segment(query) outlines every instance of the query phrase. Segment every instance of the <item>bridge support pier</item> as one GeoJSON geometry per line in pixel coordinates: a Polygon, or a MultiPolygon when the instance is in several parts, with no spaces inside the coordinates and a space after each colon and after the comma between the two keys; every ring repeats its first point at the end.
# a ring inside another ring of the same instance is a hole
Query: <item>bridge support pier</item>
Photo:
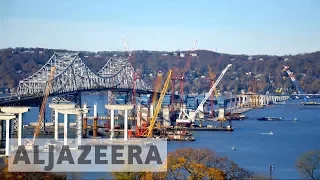
{"type": "Polygon", "coordinates": [[[165,106],[164,108],[163,106],[163,126],[166,127],[170,127],[171,123],[170,118],[170,110],[169,106],[165,106]]]}
{"type": "Polygon", "coordinates": [[[11,120],[15,118],[16,116],[14,114],[0,113],[0,120],[2,121],[6,121],[6,133],[5,152],[5,156],[9,156],[10,150],[10,143],[9,145],[10,139],[10,126],[11,120]]]}
{"type": "Polygon", "coordinates": [[[114,110],[119,110],[124,111],[124,140],[127,140],[128,138],[128,110],[129,110],[133,109],[133,105],[105,105],[105,108],[111,110],[111,133],[110,138],[111,140],[114,139],[114,110]]]}
{"type": "Polygon", "coordinates": [[[97,104],[95,101],[94,106],[94,111],[93,126],[93,137],[97,137],[97,133],[98,123],[98,117],[97,108],[97,104]]]}
{"type": "Polygon", "coordinates": [[[23,119],[22,117],[23,113],[28,112],[30,108],[28,107],[1,107],[1,111],[8,114],[12,114],[16,115],[17,113],[18,117],[17,129],[18,135],[18,145],[20,145],[22,144],[23,132],[23,119]]]}
{"type": "Polygon", "coordinates": [[[66,114],[68,113],[64,114],[64,145],[68,145],[67,140],[68,136],[67,138],[68,134],[68,125],[69,127],[68,120],[68,114],[66,114]]]}
{"type": "Polygon", "coordinates": [[[89,109],[73,108],[69,109],[63,109],[58,110],[58,112],[64,114],[64,145],[66,145],[68,144],[67,140],[68,140],[67,134],[68,136],[68,125],[69,127],[68,119],[68,115],[76,115],[76,127],[77,125],[76,133],[77,145],[81,145],[82,135],[82,114],[84,114],[88,113],[89,109]]]}
{"type": "Polygon", "coordinates": [[[54,121],[54,138],[57,142],[59,139],[59,135],[58,133],[59,129],[59,125],[58,114],[60,110],[75,108],[75,104],[49,104],[49,107],[52,108],[55,115],[54,118],[55,118],[54,121]]]}
{"type": "MultiPolygon", "coordinates": [[[[85,137],[86,139],[87,135],[87,113],[83,113],[83,125],[82,129],[83,127],[82,137],[85,137]]],[[[88,109],[87,106],[87,105],[85,102],[83,105],[83,109],[88,109]]]]}

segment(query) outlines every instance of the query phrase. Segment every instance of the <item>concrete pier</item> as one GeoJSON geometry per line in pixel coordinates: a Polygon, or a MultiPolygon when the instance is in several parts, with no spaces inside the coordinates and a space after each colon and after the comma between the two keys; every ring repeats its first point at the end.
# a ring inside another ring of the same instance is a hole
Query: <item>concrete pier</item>
{"type": "Polygon", "coordinates": [[[82,133],[82,114],[87,114],[89,110],[90,109],[76,108],[72,108],[70,109],[62,109],[64,110],[59,109],[58,112],[64,114],[64,145],[67,145],[68,136],[67,138],[68,130],[68,125],[69,127],[68,119],[68,115],[75,115],[77,116],[76,123],[77,124],[76,133],[77,145],[81,145],[82,133]]]}
{"type": "Polygon", "coordinates": [[[95,101],[94,105],[94,109],[93,118],[94,116],[93,123],[93,137],[97,137],[98,122],[98,117],[97,108],[97,104],[95,101]]]}
{"type": "Polygon", "coordinates": [[[23,119],[22,117],[23,113],[28,112],[30,108],[31,107],[2,107],[0,108],[2,112],[9,114],[18,115],[18,145],[21,145],[23,136],[23,119]]]}
{"type": "Polygon", "coordinates": [[[75,108],[75,104],[55,104],[51,103],[53,104],[49,104],[49,107],[55,110],[55,121],[54,119],[55,125],[54,123],[55,127],[55,130],[54,137],[57,142],[59,138],[58,137],[58,128],[59,124],[58,115],[59,110],[61,110],[75,108]]]}
{"type": "Polygon", "coordinates": [[[111,110],[111,133],[110,138],[111,140],[114,139],[114,110],[117,110],[124,111],[124,139],[127,140],[128,138],[128,110],[129,110],[133,109],[133,105],[105,105],[105,107],[107,110],[111,110]]]}
{"type": "Polygon", "coordinates": [[[10,143],[9,145],[10,140],[9,142],[10,136],[10,124],[11,120],[15,118],[16,116],[13,114],[4,113],[0,113],[0,120],[2,121],[6,121],[6,136],[5,151],[5,156],[9,156],[10,150],[10,143]]]}
{"type": "Polygon", "coordinates": [[[163,112],[162,110],[163,114],[162,112],[163,116],[163,126],[165,127],[169,127],[171,125],[170,118],[170,110],[169,106],[165,106],[167,107],[163,107],[163,112]]]}

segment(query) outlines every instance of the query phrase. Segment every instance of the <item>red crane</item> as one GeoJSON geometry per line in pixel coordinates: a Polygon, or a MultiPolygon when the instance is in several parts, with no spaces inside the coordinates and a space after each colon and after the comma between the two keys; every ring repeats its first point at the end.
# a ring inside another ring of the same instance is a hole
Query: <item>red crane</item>
{"type": "MultiPolygon", "coordinates": [[[[132,88],[133,86],[132,95],[132,103],[134,107],[133,116],[135,116],[135,113],[134,113],[137,106],[136,99],[136,83],[138,79],[141,79],[141,76],[135,71],[133,71],[132,78],[132,88]]],[[[128,53],[129,58],[128,59],[131,64],[132,64],[133,54],[133,53],[128,50],[128,47],[126,42],[123,38],[123,43],[127,53],[128,53]]],[[[140,120],[142,118],[141,115],[140,110],[139,112],[137,108],[137,115],[140,116],[140,120]]],[[[138,128],[137,123],[139,122],[136,122],[136,128],[138,128]]]]}
{"type": "MultiPolygon", "coordinates": [[[[183,103],[184,88],[185,74],[190,68],[191,60],[194,55],[192,54],[195,50],[196,44],[197,44],[197,40],[196,40],[191,50],[189,50],[189,54],[186,55],[187,57],[186,63],[182,71],[181,72],[180,70],[181,74],[180,76],[174,76],[172,79],[172,93],[174,93],[174,84],[175,80],[179,80],[180,88],[180,100],[182,105],[183,103]]],[[[174,101],[174,95],[172,95],[171,100],[172,100],[172,104],[174,104],[173,99],[174,101]]],[[[179,72],[178,73],[179,75],[179,72]]]]}

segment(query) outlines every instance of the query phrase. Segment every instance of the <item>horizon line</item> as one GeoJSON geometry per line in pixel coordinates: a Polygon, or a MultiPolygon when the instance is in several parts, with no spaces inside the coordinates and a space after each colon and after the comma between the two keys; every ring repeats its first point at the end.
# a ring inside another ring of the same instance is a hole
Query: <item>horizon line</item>
{"type": "MultiPolygon", "coordinates": [[[[320,50],[305,52],[298,53],[294,54],[285,54],[281,55],[269,54],[254,54],[236,53],[228,53],[221,51],[221,52],[213,50],[207,49],[196,49],[193,51],[208,51],[220,54],[235,55],[257,56],[294,56],[304,54],[310,54],[320,52],[320,50]]],[[[35,49],[39,48],[39,49],[58,50],[64,50],[76,52],[89,52],[93,53],[106,52],[126,52],[126,50],[101,50],[97,51],[83,50],[77,50],[62,48],[56,48],[38,47],[29,47],[15,46],[17,47],[12,47],[0,48],[0,50],[11,49],[22,48],[31,49],[35,49]]],[[[164,52],[174,53],[175,52],[194,52],[191,50],[180,50],[180,49],[172,51],[173,50],[164,50],[138,49],[133,49],[128,52],[143,51],[164,52]]]]}

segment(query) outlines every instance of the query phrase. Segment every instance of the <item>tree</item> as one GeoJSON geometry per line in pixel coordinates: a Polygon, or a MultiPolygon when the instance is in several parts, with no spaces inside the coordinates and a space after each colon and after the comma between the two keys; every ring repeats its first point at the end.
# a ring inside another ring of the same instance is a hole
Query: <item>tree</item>
{"type": "Polygon", "coordinates": [[[244,169],[240,168],[237,164],[230,160],[225,157],[221,157],[217,156],[214,152],[208,149],[201,149],[185,148],[183,149],[179,149],[175,151],[168,154],[167,161],[167,172],[161,173],[130,173],[126,172],[120,173],[113,173],[115,179],[142,179],[146,180],[157,179],[188,179],[192,180],[209,179],[221,180],[228,179],[248,179],[253,177],[253,173],[244,169]]]}
{"type": "MultiPolygon", "coordinates": [[[[1,163],[0,168],[0,174],[1,180],[6,180],[19,179],[24,180],[29,179],[50,180],[63,180],[67,179],[67,175],[64,173],[59,173],[61,174],[56,173],[42,172],[9,172],[8,169],[8,164],[13,162],[13,158],[7,159],[9,158],[5,158],[1,163]]],[[[79,178],[75,178],[74,174],[73,176],[72,174],[72,179],[81,179],[79,178]]]]}
{"type": "Polygon", "coordinates": [[[315,180],[317,179],[320,180],[320,150],[314,150],[316,151],[311,151],[304,154],[300,157],[298,159],[297,164],[296,166],[298,170],[303,177],[315,180]]]}

